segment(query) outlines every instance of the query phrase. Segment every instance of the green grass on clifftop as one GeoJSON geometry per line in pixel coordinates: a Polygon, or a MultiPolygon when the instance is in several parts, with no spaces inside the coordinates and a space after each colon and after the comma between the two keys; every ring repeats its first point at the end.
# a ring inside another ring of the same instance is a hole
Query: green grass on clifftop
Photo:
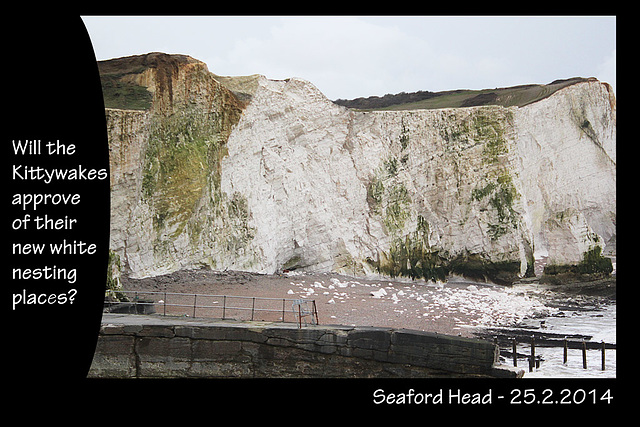
{"type": "Polygon", "coordinates": [[[591,80],[587,78],[576,77],[557,81],[544,85],[534,84],[492,89],[472,90],[456,90],[437,92],[422,91],[410,93],[403,92],[395,95],[388,94],[382,97],[374,96],[366,98],[358,98],[350,100],[338,99],[334,103],[350,108],[362,110],[403,110],[426,109],[456,108],[489,105],[497,105],[505,107],[514,106],[521,107],[548,97],[560,89],[582,82],[591,80]]]}

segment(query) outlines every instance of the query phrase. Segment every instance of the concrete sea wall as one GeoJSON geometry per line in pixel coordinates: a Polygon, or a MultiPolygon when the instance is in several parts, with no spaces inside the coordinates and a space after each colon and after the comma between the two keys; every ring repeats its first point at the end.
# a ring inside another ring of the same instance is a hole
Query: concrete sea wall
{"type": "Polygon", "coordinates": [[[373,327],[361,327],[337,325],[309,325],[299,328],[297,324],[135,315],[105,314],[89,377],[100,378],[332,378],[485,377],[515,377],[519,374],[510,368],[499,366],[496,346],[488,341],[410,330],[373,327]]]}

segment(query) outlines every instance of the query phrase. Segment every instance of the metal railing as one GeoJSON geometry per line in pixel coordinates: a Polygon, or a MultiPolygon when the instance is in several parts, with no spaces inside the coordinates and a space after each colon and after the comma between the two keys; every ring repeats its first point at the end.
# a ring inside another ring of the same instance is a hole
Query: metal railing
{"type": "Polygon", "coordinates": [[[175,315],[242,320],[258,320],[267,321],[296,322],[301,327],[303,322],[307,324],[318,324],[317,306],[314,300],[241,296],[197,294],[150,291],[117,291],[120,295],[124,296],[125,301],[112,301],[105,299],[104,312],[139,314],[161,313],[165,315],[175,315]]]}

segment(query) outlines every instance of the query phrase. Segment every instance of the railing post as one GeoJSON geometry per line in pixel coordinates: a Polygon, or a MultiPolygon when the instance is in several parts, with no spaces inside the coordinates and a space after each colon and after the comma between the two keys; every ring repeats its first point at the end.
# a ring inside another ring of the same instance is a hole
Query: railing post
{"type": "Polygon", "coordinates": [[[316,320],[316,325],[319,325],[318,313],[317,310],[316,302],[317,301],[313,300],[313,304],[314,312],[316,320]]]}
{"type": "Polygon", "coordinates": [[[512,339],[512,344],[513,362],[513,366],[516,367],[517,367],[517,346],[516,339],[514,336],[512,339]]]}
{"type": "Polygon", "coordinates": [[[601,348],[602,355],[601,353],[601,368],[603,372],[605,369],[605,343],[603,339],[601,342],[602,347],[601,348]]]}
{"type": "Polygon", "coordinates": [[[285,320],[285,298],[283,298],[282,301],[282,321],[284,324],[285,320]]]}
{"type": "Polygon", "coordinates": [[[196,313],[197,299],[197,294],[194,294],[194,300],[193,315],[194,319],[196,317],[196,313]]]}
{"type": "Polygon", "coordinates": [[[166,291],[164,292],[163,307],[163,315],[166,316],[166,306],[167,302],[166,291]]]}
{"type": "Polygon", "coordinates": [[[563,359],[563,363],[566,364],[568,359],[568,341],[566,335],[564,338],[564,344],[563,359]]]}
{"type": "Polygon", "coordinates": [[[582,349],[583,367],[585,369],[587,369],[587,359],[586,346],[586,342],[583,337],[582,344],[582,349]]]}
{"type": "Polygon", "coordinates": [[[251,317],[251,321],[255,320],[254,319],[255,302],[255,297],[253,297],[252,300],[252,306],[251,317]]]}
{"type": "Polygon", "coordinates": [[[222,319],[225,319],[226,317],[226,296],[227,295],[223,296],[223,312],[222,319]]]}

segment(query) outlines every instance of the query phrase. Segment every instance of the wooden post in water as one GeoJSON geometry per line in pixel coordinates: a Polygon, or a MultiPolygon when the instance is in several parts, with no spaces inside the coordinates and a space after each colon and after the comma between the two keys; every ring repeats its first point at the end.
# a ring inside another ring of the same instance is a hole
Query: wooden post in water
{"type": "Polygon", "coordinates": [[[586,346],[586,342],[583,338],[582,345],[582,349],[583,367],[585,369],[587,369],[587,359],[586,346]]]}
{"type": "Polygon", "coordinates": [[[516,339],[514,336],[512,339],[512,344],[513,362],[513,366],[516,367],[517,367],[517,348],[516,339]]]}
{"type": "Polygon", "coordinates": [[[566,335],[564,338],[564,349],[563,360],[563,364],[566,364],[568,359],[568,343],[566,335]]]}
{"type": "Polygon", "coordinates": [[[535,362],[535,337],[533,334],[531,337],[531,351],[529,363],[529,372],[532,372],[535,362]]]}
{"type": "Polygon", "coordinates": [[[605,343],[603,339],[601,343],[602,344],[601,351],[601,368],[603,372],[605,369],[605,343]]]}

